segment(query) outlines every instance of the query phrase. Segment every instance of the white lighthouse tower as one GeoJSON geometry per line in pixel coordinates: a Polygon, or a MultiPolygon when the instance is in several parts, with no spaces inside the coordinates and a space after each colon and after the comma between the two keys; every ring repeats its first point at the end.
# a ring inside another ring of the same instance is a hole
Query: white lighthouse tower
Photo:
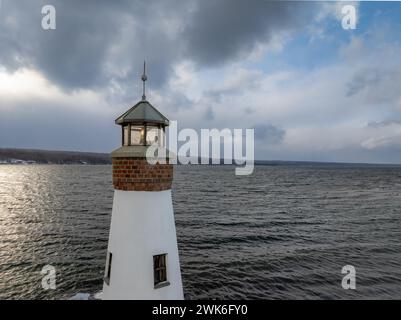
{"type": "Polygon", "coordinates": [[[168,120],[146,100],[145,91],[145,85],[146,77],[144,64],[142,100],[116,119],[116,123],[122,126],[122,147],[112,152],[114,196],[102,299],[183,299],[183,293],[176,234],[171,192],[173,173],[172,164],[149,164],[146,158],[146,150],[152,144],[157,143],[160,147],[165,148],[165,127],[169,124],[168,120]]]}

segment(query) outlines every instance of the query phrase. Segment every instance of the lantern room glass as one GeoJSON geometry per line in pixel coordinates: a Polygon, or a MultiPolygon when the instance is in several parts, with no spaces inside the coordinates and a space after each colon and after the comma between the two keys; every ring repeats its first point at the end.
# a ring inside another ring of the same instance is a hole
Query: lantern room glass
{"type": "Polygon", "coordinates": [[[123,128],[123,146],[131,146],[150,145],[155,144],[159,146],[164,147],[165,132],[163,126],[159,125],[124,125],[123,128]]]}
{"type": "Polygon", "coordinates": [[[146,145],[150,145],[155,144],[159,146],[163,146],[164,144],[164,137],[163,132],[164,134],[163,128],[162,128],[158,126],[154,126],[148,125],[146,128],[146,145]]]}
{"type": "Polygon", "coordinates": [[[127,125],[123,127],[123,144],[124,146],[128,146],[129,145],[128,143],[129,133],[128,129],[129,131],[129,126],[127,125]]]}
{"type": "Polygon", "coordinates": [[[137,126],[131,125],[131,136],[130,145],[142,145],[144,144],[145,132],[145,127],[143,126],[137,126]]]}

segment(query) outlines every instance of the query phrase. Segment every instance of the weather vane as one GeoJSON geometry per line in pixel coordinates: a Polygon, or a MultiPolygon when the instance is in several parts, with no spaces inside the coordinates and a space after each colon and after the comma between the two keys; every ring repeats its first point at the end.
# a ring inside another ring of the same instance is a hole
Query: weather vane
{"type": "Polygon", "coordinates": [[[146,100],[145,89],[145,83],[147,79],[146,72],[146,63],[144,60],[144,64],[143,73],[141,77],[141,78],[143,82],[143,91],[142,100],[146,100]]]}

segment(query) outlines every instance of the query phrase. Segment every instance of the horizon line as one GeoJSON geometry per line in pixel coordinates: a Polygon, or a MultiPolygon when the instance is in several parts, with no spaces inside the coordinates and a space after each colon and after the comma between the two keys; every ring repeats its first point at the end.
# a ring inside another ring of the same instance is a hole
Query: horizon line
{"type": "MultiPolygon", "coordinates": [[[[380,162],[364,162],[358,161],[354,162],[346,161],[317,160],[292,160],[274,159],[268,160],[270,159],[255,159],[253,163],[257,165],[257,162],[268,162],[272,163],[276,162],[299,163],[309,163],[332,164],[338,164],[361,165],[371,165],[392,166],[401,166],[401,161],[400,163],[380,162]]],[[[77,153],[88,154],[109,155],[112,153],[110,152],[102,152],[88,151],[66,150],[42,149],[30,148],[0,147],[0,151],[4,150],[23,151],[51,152],[77,153]]],[[[217,160],[223,161],[226,158],[221,158],[217,160]]],[[[209,158],[209,160],[216,160],[215,158],[209,158]]],[[[230,165],[236,165],[234,162],[230,165]]],[[[198,159],[202,159],[199,156],[198,159]]]]}

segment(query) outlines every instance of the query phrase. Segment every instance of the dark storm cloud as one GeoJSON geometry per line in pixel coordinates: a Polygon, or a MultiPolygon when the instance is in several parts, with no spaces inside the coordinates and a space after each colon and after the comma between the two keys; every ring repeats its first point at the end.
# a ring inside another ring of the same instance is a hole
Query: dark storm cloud
{"type": "Polygon", "coordinates": [[[258,42],[266,42],[272,37],[273,33],[297,27],[302,23],[307,24],[309,15],[312,12],[310,4],[303,2],[302,4],[294,2],[280,1],[270,1],[256,0],[251,2],[239,0],[222,0],[220,1],[199,1],[195,9],[190,23],[184,32],[184,38],[186,41],[188,56],[204,65],[216,65],[250,52],[258,42]]]}
{"type": "Polygon", "coordinates": [[[256,43],[268,41],[275,31],[295,28],[305,16],[307,4],[300,5],[290,2],[253,1],[251,5],[245,1],[236,0],[204,1],[130,1],[126,0],[108,1],[104,0],[62,1],[21,0],[17,1],[3,0],[0,24],[0,64],[12,71],[25,66],[36,68],[52,81],[67,89],[85,88],[109,86],[112,82],[118,86],[130,87],[140,71],[140,65],[145,57],[148,61],[150,80],[154,88],[163,84],[169,76],[173,64],[183,59],[195,61],[207,65],[219,64],[250,51],[256,43]],[[57,16],[57,29],[53,31],[44,31],[41,27],[41,7],[48,4],[55,5],[57,16]]]}
{"type": "Polygon", "coordinates": [[[36,67],[51,80],[66,88],[85,88],[106,85],[113,79],[120,83],[137,77],[144,57],[148,60],[152,74],[151,81],[155,86],[159,85],[166,79],[170,66],[170,62],[176,59],[175,51],[165,29],[158,22],[157,17],[161,15],[163,19],[173,19],[177,13],[163,2],[157,4],[146,1],[63,1],[57,0],[50,3],[56,7],[57,29],[44,31],[41,27],[41,9],[43,5],[50,4],[46,1],[31,1],[3,1],[3,18],[0,23],[0,63],[11,71],[24,66],[36,67]]]}
{"type": "Polygon", "coordinates": [[[268,144],[279,144],[283,141],[285,134],[285,130],[281,128],[279,128],[270,124],[261,124],[254,126],[254,128],[255,138],[268,144]]]}

